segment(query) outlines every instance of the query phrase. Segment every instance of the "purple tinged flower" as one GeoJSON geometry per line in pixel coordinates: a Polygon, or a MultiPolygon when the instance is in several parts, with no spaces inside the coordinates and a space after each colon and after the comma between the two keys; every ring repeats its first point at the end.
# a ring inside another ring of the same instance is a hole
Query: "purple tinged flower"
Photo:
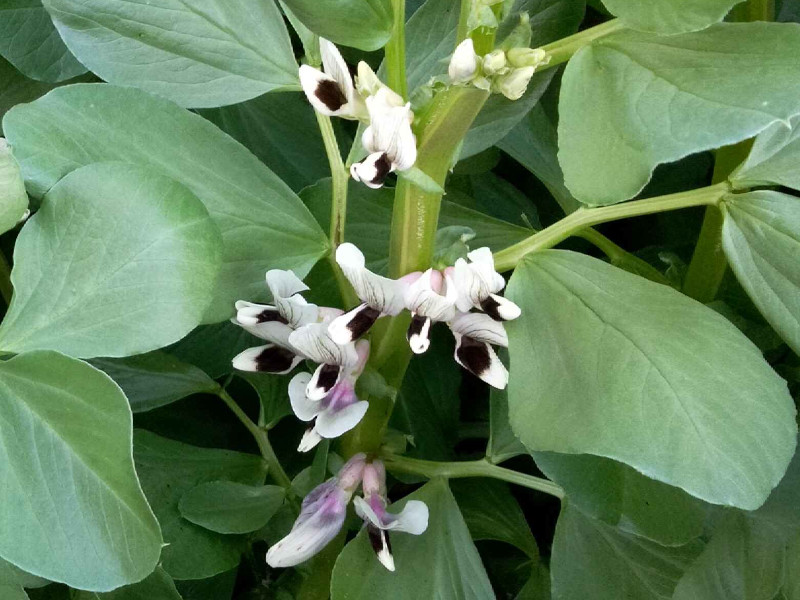
{"type": "MultiPolygon", "coordinates": [[[[433,322],[448,321],[452,319],[456,312],[456,302],[459,296],[450,274],[443,274],[437,270],[429,269],[421,274],[415,274],[405,292],[405,300],[406,308],[411,312],[412,320],[407,332],[407,339],[412,350],[416,354],[424,353],[430,346],[430,330],[433,322]]],[[[403,278],[404,280],[413,276],[409,275],[403,278]]]]}
{"type": "Polygon", "coordinates": [[[349,370],[344,372],[339,380],[322,400],[316,401],[309,398],[307,390],[312,378],[310,373],[298,373],[289,383],[289,395],[292,408],[296,416],[303,421],[311,421],[312,425],[305,433],[298,448],[299,452],[306,452],[312,449],[323,439],[335,438],[350,430],[360,422],[369,407],[368,402],[359,400],[355,392],[355,384],[358,377],[363,371],[369,354],[369,341],[361,340],[355,346],[359,361],[349,370]]]}
{"type": "Polygon", "coordinates": [[[390,571],[394,571],[395,567],[389,535],[390,531],[409,533],[413,535],[421,535],[428,527],[429,513],[427,505],[420,501],[408,500],[401,512],[396,514],[387,512],[387,505],[385,479],[385,467],[381,461],[376,460],[364,466],[362,486],[364,497],[355,497],[354,502],[356,512],[365,522],[369,539],[379,561],[390,571]]]}
{"type": "Polygon", "coordinates": [[[267,562],[272,568],[294,566],[307,560],[324,548],[340,531],[344,522],[349,501],[359,484],[364,470],[365,454],[358,454],[349,460],[342,468],[337,476],[323,483],[312,490],[303,501],[300,514],[288,535],[272,546],[265,557],[267,562]]]}

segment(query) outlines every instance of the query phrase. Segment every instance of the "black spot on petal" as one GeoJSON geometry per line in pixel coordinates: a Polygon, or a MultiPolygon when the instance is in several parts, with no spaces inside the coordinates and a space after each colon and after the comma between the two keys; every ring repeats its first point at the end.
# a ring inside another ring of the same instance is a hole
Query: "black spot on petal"
{"type": "Polygon", "coordinates": [[[491,361],[491,356],[489,350],[488,344],[480,342],[466,336],[461,338],[460,345],[456,351],[457,355],[463,366],[477,376],[479,376],[490,369],[491,361]]]}
{"type": "Polygon", "coordinates": [[[391,171],[391,162],[386,154],[384,152],[376,161],[374,166],[376,173],[370,183],[374,185],[382,185],[391,171]]]}
{"type": "Polygon", "coordinates": [[[317,387],[321,389],[326,393],[330,391],[334,386],[339,378],[340,366],[338,365],[330,365],[326,364],[321,367],[317,383],[317,387]]]}
{"type": "Polygon", "coordinates": [[[327,79],[318,82],[315,92],[316,97],[331,111],[337,111],[347,103],[347,98],[338,84],[334,81],[327,79]]]}
{"type": "Polygon", "coordinates": [[[505,321],[499,314],[500,303],[491,296],[489,296],[480,302],[480,306],[483,311],[495,321],[505,321]]]}
{"type": "Polygon", "coordinates": [[[369,331],[369,330],[380,316],[381,312],[367,305],[364,305],[359,311],[355,313],[347,324],[347,328],[351,335],[351,339],[354,340],[359,338],[369,331]]]}
{"type": "Polygon", "coordinates": [[[259,372],[280,373],[286,371],[291,368],[295,355],[291,350],[275,345],[267,348],[255,357],[255,364],[256,368],[259,372]]]}
{"type": "Polygon", "coordinates": [[[256,318],[258,323],[273,322],[279,322],[284,324],[288,324],[288,321],[275,309],[266,309],[258,314],[256,318]]]}

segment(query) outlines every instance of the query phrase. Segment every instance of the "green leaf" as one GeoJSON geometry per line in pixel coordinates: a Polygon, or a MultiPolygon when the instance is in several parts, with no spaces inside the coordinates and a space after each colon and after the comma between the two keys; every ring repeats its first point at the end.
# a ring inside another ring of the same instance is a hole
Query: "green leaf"
{"type": "Polygon", "coordinates": [[[0,328],[0,348],[14,352],[42,349],[54,349],[77,357],[124,356],[150,351],[180,339],[199,324],[209,302],[219,268],[221,245],[220,235],[201,202],[187,188],[149,168],[118,163],[88,165],[69,174],[48,192],[39,211],[28,221],[17,239],[11,278],[15,291],[9,311],[0,328]]]}
{"type": "Polygon", "coordinates": [[[109,375],[122,389],[127,397],[133,412],[142,412],[161,407],[196,393],[213,393],[219,385],[197,367],[183,362],[164,352],[157,352],[119,359],[93,359],[91,363],[109,375]]]}
{"type": "Polygon", "coordinates": [[[33,100],[53,89],[54,85],[38,82],[25,77],[9,63],[0,56],[0,118],[15,105],[33,100]]]}
{"type": "Polygon", "coordinates": [[[81,589],[105,591],[143,579],[154,569],[159,558],[162,540],[158,524],[144,497],[131,460],[131,414],[124,396],[110,378],[83,362],[51,351],[38,351],[20,355],[0,364],[0,396],[4,408],[0,428],[0,480],[0,503],[3,507],[3,534],[0,538],[0,556],[29,573],[81,589]]]}
{"type": "Polygon", "coordinates": [[[585,454],[575,455],[546,452],[534,452],[534,459],[542,472],[565,489],[568,501],[588,516],[601,520],[625,532],[644,537],[665,545],[682,545],[702,535],[707,506],[680,489],[648,478],[627,465],[605,458],[585,454]]]}
{"type": "MultiPolygon", "coordinates": [[[[512,430],[509,420],[508,399],[508,390],[492,388],[490,392],[490,435],[487,447],[486,456],[494,465],[519,455],[527,454],[527,451],[512,430]]],[[[504,364],[508,364],[508,352],[502,349],[497,352],[504,364]]]]}
{"type": "Polygon", "coordinates": [[[393,22],[392,0],[284,0],[285,3],[302,23],[316,34],[337,44],[354,47],[367,51],[377,50],[387,43],[391,35],[393,22]]]}
{"type": "Polygon", "coordinates": [[[176,582],[176,586],[180,592],[184,600],[230,600],[233,594],[233,590],[236,582],[238,569],[233,569],[210,578],[198,580],[185,580],[176,582]]]}
{"type": "Polygon", "coordinates": [[[0,0],[0,54],[26,76],[32,79],[47,82],[59,82],[79,75],[86,72],[86,68],[70,53],[55,28],[48,13],[42,5],[41,0],[0,0]]]}
{"type": "Polygon", "coordinates": [[[332,600],[365,600],[379,598],[386,600],[406,600],[410,598],[434,598],[438,600],[475,599],[485,600],[494,597],[491,586],[463,518],[445,480],[435,479],[389,508],[394,512],[400,510],[408,499],[425,501],[430,513],[429,527],[420,537],[399,533],[391,537],[393,555],[398,570],[394,573],[389,572],[378,562],[367,538],[365,528],[355,539],[348,543],[336,562],[331,587],[332,600]]]}
{"type": "Polygon", "coordinates": [[[797,257],[800,250],[800,200],[793,196],[771,191],[757,191],[744,194],[732,194],[725,197],[723,207],[725,216],[722,237],[723,248],[736,277],[765,318],[795,352],[800,352],[800,269],[797,263],[797,257]]]}
{"type": "Polygon", "coordinates": [[[180,341],[163,350],[183,361],[199,368],[212,378],[217,379],[232,372],[233,368],[231,362],[236,355],[247,348],[263,344],[259,339],[245,331],[242,327],[229,321],[225,321],[217,324],[200,326],[180,341]]]}
{"type": "Polygon", "coordinates": [[[300,277],[305,276],[316,261],[328,251],[328,243],[324,234],[297,196],[275,175],[239,144],[205,120],[166,101],[137,90],[100,84],[61,87],[31,104],[16,107],[6,115],[3,126],[23,171],[29,191],[36,196],[42,195],[62,177],[79,166],[102,161],[118,161],[152,166],[189,188],[205,205],[222,234],[224,242],[223,267],[215,289],[214,300],[206,316],[207,323],[230,318],[236,299],[258,300],[267,298],[264,274],[270,268],[292,269],[300,277]]]}
{"type": "Polygon", "coordinates": [[[79,592],[74,596],[74,600],[181,600],[181,596],[178,592],[172,579],[160,566],[150,576],[138,583],[120,588],[111,592],[105,593],[79,592]]]}
{"type": "Polygon", "coordinates": [[[755,135],[776,122],[785,121],[800,110],[800,63],[795,59],[800,50],[800,25],[758,22],[720,24],[700,32],[661,37],[627,30],[598,40],[580,50],[569,62],[563,78],[559,111],[559,158],[569,189],[576,198],[589,205],[611,204],[634,197],[648,182],[655,166],[704,150],[734,143],[755,135]]]}
{"type": "Polygon", "coordinates": [[[181,518],[178,505],[181,498],[185,493],[205,482],[223,480],[250,485],[262,485],[267,468],[259,457],[232,451],[200,448],[166,439],[144,430],[134,432],[134,458],[144,491],[161,525],[166,546],[161,557],[163,567],[174,579],[200,579],[210,577],[231,569],[238,564],[244,541],[238,536],[222,536],[181,518]]]}
{"type": "Polygon", "coordinates": [[[790,119],[788,128],[784,122],[776,123],[758,135],[746,160],[729,178],[734,187],[743,188],[767,185],[781,185],[800,190],[800,174],[798,174],[797,164],[800,159],[800,115],[790,119]]]}
{"type": "Polygon", "coordinates": [[[270,485],[257,487],[228,481],[215,481],[202,484],[190,490],[181,497],[179,504],[180,513],[186,519],[209,530],[225,534],[241,534],[256,531],[264,526],[283,504],[285,497],[284,488],[270,485]]]}
{"type": "Polygon", "coordinates": [[[264,94],[250,101],[221,108],[203,110],[199,113],[245,146],[279,177],[294,190],[298,191],[330,175],[330,168],[313,109],[303,93],[264,94]]]}
{"type": "Polygon", "coordinates": [[[406,180],[413,184],[417,187],[426,192],[443,194],[444,190],[433,178],[417,167],[413,167],[403,172],[398,172],[398,177],[406,180]]]}
{"type": "Polygon", "coordinates": [[[12,585],[0,584],[0,596],[5,600],[29,600],[29,598],[22,587],[17,585],[12,585]]]}
{"type": "Polygon", "coordinates": [[[251,385],[259,397],[261,409],[261,418],[266,428],[273,428],[283,417],[293,414],[289,400],[287,381],[287,377],[262,373],[252,373],[241,372],[236,373],[251,385]]]}
{"type": "Polygon", "coordinates": [[[556,527],[551,560],[552,587],[553,597],[566,599],[589,598],[593,600],[638,600],[669,599],[676,584],[685,570],[702,549],[702,544],[695,542],[675,547],[666,547],[621,531],[585,515],[568,503],[563,508],[556,527]]]}
{"type": "Polygon", "coordinates": [[[516,547],[527,555],[532,561],[539,561],[539,550],[521,508],[510,492],[507,484],[496,480],[478,478],[480,479],[464,479],[451,481],[450,485],[473,540],[492,540],[506,542],[516,547]]]}
{"type": "Polygon", "coordinates": [[[4,233],[16,226],[19,221],[25,217],[28,209],[28,198],[19,166],[5,140],[0,137],[0,233],[4,233]]]}
{"type": "Polygon", "coordinates": [[[297,89],[299,82],[290,40],[279,10],[271,0],[194,0],[190,3],[178,0],[42,0],[64,41],[80,61],[103,79],[114,84],[135,86],[169,99],[183,106],[201,108],[237,103],[276,89],[297,89]]]}
{"type": "Polygon", "coordinates": [[[661,34],[671,34],[698,31],[722,20],[731,8],[743,0],[660,0],[656,2],[649,0],[602,0],[607,9],[615,16],[619,17],[625,26],[633,29],[661,34]]]}
{"type": "Polygon", "coordinates": [[[0,559],[0,585],[17,586],[28,588],[37,588],[47,586],[51,581],[30,574],[16,567],[12,564],[4,560],[0,559]]]}
{"type": "Polygon", "coordinates": [[[635,276],[591,257],[567,251],[548,250],[526,256],[511,279],[507,295],[520,306],[525,317],[507,324],[510,343],[511,369],[509,400],[511,425],[528,449],[603,456],[624,462],[649,477],[676,486],[706,501],[753,510],[762,504],[782,476],[794,452],[797,430],[794,404],[783,381],[763,359],[759,350],[724,317],[666,286],[635,276]]]}

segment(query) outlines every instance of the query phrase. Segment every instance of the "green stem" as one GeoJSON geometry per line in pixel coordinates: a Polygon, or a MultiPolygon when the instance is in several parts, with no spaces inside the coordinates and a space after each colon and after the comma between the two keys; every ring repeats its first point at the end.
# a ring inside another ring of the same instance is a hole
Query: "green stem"
{"type": "Polygon", "coordinates": [[[257,444],[261,454],[269,469],[269,473],[275,482],[286,489],[288,495],[293,495],[291,480],[283,469],[269,441],[266,431],[258,427],[246,414],[238,405],[235,401],[223,388],[219,388],[215,393],[230,409],[249,431],[254,438],[257,444]]]}
{"type": "Polygon", "coordinates": [[[546,493],[562,500],[565,495],[564,490],[556,484],[548,480],[494,465],[484,459],[475,461],[453,462],[436,462],[410,458],[387,453],[381,456],[388,470],[395,472],[420,475],[427,478],[441,477],[450,478],[485,477],[497,479],[546,493]]]}
{"type": "Polygon", "coordinates": [[[392,0],[394,18],[392,35],[385,47],[385,60],[387,71],[387,85],[404,98],[408,98],[408,93],[405,66],[405,0],[392,0]]]}
{"type": "Polygon", "coordinates": [[[731,189],[726,182],[716,185],[680,193],[596,208],[581,208],[552,225],[524,240],[499,252],[495,256],[496,269],[501,272],[512,269],[528,253],[552,247],[571,236],[591,226],[610,221],[689,207],[718,204],[723,195],[731,189]]]}
{"type": "Polygon", "coordinates": [[[576,52],[596,39],[604,37],[625,28],[617,18],[579,32],[571,36],[566,37],[546,45],[542,47],[546,54],[550,57],[550,61],[541,68],[550,68],[561,64],[568,61],[576,52]]]}
{"type": "Polygon", "coordinates": [[[457,35],[456,46],[465,39],[466,39],[469,33],[468,28],[468,22],[471,11],[473,0],[461,0],[461,3],[459,19],[457,31],[457,35]]]}
{"type": "Polygon", "coordinates": [[[10,277],[11,273],[11,268],[4,254],[0,251],[0,292],[6,305],[9,306],[13,295],[13,288],[10,277]]]}
{"type": "Polygon", "coordinates": [[[669,280],[657,269],[642,259],[628,252],[600,233],[591,227],[576,233],[575,235],[588,241],[606,254],[612,264],[625,270],[638,274],[658,283],[669,285],[669,280]]]}

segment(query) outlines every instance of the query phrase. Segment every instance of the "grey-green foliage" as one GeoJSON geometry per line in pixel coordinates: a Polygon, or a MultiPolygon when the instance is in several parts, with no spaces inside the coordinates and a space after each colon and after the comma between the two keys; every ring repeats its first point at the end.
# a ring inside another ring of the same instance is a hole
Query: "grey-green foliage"
{"type": "Polygon", "coordinates": [[[655,2],[650,0],[602,0],[607,9],[621,20],[624,25],[636,29],[661,34],[670,34],[700,30],[720,21],[733,6],[743,0],[660,0],[655,2]]]}
{"type": "Polygon", "coordinates": [[[273,0],[193,0],[189,3],[178,0],[42,0],[67,46],[83,64],[105,80],[115,84],[136,86],[190,107],[214,107],[243,101],[276,89],[294,88],[298,87],[297,70],[289,37],[279,10],[273,0]]]}
{"type": "Polygon", "coordinates": [[[200,323],[212,296],[222,253],[220,236],[205,207],[190,190],[150,168],[116,163],[98,163],[73,171],[47,193],[37,214],[28,221],[17,241],[12,279],[16,292],[0,330],[0,348],[15,352],[47,348],[80,357],[124,356],[153,350],[180,339],[200,323]]]}
{"type": "Polygon", "coordinates": [[[648,476],[680,488],[706,501],[749,509],[759,508],[782,476],[794,452],[797,430],[794,404],[785,383],[763,359],[759,350],[724,317],[668,287],[635,276],[591,257],[567,251],[549,250],[526,256],[512,277],[507,294],[521,307],[525,318],[508,323],[511,361],[509,392],[510,419],[515,432],[530,450],[596,454],[624,462],[648,476]]]}
{"type": "Polygon", "coordinates": [[[0,138],[0,233],[7,231],[15,226],[26,214],[28,207],[28,199],[20,169],[5,139],[0,138]]]}
{"type": "Polygon", "coordinates": [[[191,489],[182,496],[179,503],[180,514],[186,519],[209,530],[225,534],[240,534],[253,532],[264,527],[283,504],[286,490],[277,486],[252,486],[229,481],[210,481],[191,489]]]}
{"type": "Polygon", "coordinates": [[[376,50],[384,46],[388,41],[392,31],[393,17],[392,0],[283,0],[299,20],[314,33],[335,43],[367,50],[376,50]]]}

